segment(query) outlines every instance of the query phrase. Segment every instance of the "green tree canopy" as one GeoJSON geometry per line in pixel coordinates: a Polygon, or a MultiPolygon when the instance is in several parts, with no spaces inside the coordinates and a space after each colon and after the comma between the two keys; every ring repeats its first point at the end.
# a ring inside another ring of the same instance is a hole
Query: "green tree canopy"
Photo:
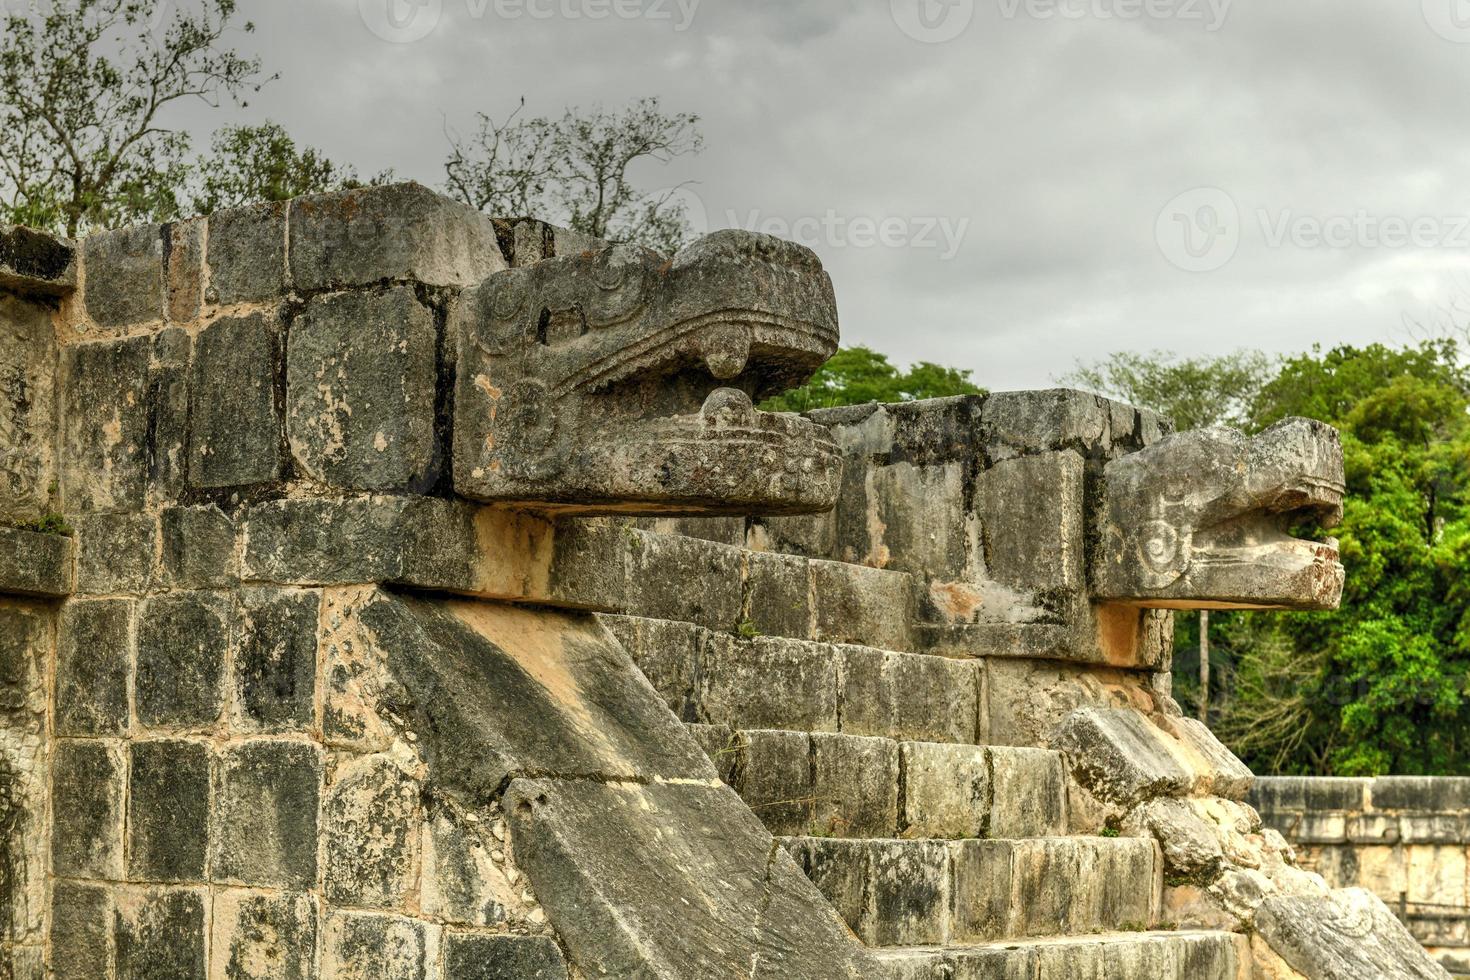
{"type": "Polygon", "coordinates": [[[816,409],[874,402],[897,402],[983,392],[969,380],[971,371],[944,367],[928,362],[919,362],[904,372],[890,362],[887,356],[862,345],[840,349],[804,386],[767,400],[761,407],[767,410],[801,412],[816,409]]]}
{"type": "Polygon", "coordinates": [[[1165,350],[1146,353],[1120,352],[1092,365],[1082,365],[1058,379],[1061,383],[1094,391],[1159,413],[1171,419],[1179,431],[1224,424],[1238,426],[1245,423],[1257,393],[1271,376],[1272,360],[1258,351],[1241,351],[1217,357],[1183,358],[1165,350]]]}
{"type": "Polygon", "coordinates": [[[222,209],[256,202],[283,201],[302,195],[383,183],[391,179],[391,172],[383,172],[364,182],[352,166],[336,164],[315,148],[301,146],[278,124],[269,122],[256,126],[235,126],[222,128],[213,137],[210,151],[192,169],[195,176],[189,207],[195,214],[208,214],[222,209]]]}

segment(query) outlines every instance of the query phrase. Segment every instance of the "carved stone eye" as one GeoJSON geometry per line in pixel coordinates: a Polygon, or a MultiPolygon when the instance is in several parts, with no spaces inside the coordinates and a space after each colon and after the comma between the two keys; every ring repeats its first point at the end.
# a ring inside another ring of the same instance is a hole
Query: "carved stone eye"
{"type": "Polygon", "coordinates": [[[1166,522],[1156,521],[1147,525],[1143,530],[1141,549],[1141,557],[1150,568],[1157,570],[1167,569],[1173,566],[1180,553],[1180,538],[1178,530],[1166,522]]]}
{"type": "Polygon", "coordinates": [[[597,289],[588,298],[584,308],[590,325],[605,325],[624,319],[640,308],[645,301],[646,261],[644,253],[635,246],[618,245],[604,250],[591,265],[588,275],[597,289]]]}
{"type": "Polygon", "coordinates": [[[523,270],[515,270],[501,276],[496,283],[490,305],[491,314],[497,321],[506,321],[517,317],[526,308],[529,298],[529,277],[523,270]]]}
{"type": "Polygon", "coordinates": [[[528,275],[521,269],[500,275],[483,286],[477,308],[480,314],[479,322],[475,325],[478,346],[489,356],[500,356],[508,354],[534,340],[536,325],[528,313],[531,289],[528,275]]]}

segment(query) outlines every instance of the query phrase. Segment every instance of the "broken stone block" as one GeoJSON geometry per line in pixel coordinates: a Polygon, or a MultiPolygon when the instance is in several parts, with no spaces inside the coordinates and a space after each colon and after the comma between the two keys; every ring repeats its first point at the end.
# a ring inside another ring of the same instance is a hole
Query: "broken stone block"
{"type": "Polygon", "coordinates": [[[150,337],[141,336],[124,339],[67,346],[62,353],[63,398],[60,460],[66,513],[71,514],[142,509],[147,488],[148,406],[148,384],[153,342],[150,337]]]}
{"type": "Polygon", "coordinates": [[[52,872],[63,877],[120,880],[123,876],[123,820],[124,766],[118,753],[104,742],[90,740],[62,740],[57,743],[53,766],[52,795],[52,872]]]}
{"type": "Polygon", "coordinates": [[[318,810],[322,765],[316,748],[309,744],[279,741],[250,741],[230,745],[221,752],[213,810],[210,866],[214,881],[248,886],[302,890],[312,888],[317,878],[318,810]]]}
{"type": "Polygon", "coordinates": [[[422,922],[396,916],[335,911],[328,917],[325,928],[322,962],[322,976],[342,980],[427,980],[426,965],[430,942],[437,937],[437,929],[422,922]]]}
{"type": "Polygon", "coordinates": [[[525,909],[524,882],[518,886],[511,883],[505,865],[504,842],[490,837],[482,824],[472,824],[463,819],[450,806],[430,804],[424,833],[420,900],[424,914],[438,921],[457,925],[486,928],[502,926],[525,909]]]}
{"type": "Polygon", "coordinates": [[[217,212],[209,217],[207,257],[210,289],[208,298],[211,303],[225,305],[269,300],[285,292],[286,260],[286,217],[288,206],[285,202],[272,202],[217,212]]]}
{"type": "Polygon", "coordinates": [[[234,663],[235,724],[246,730],[276,732],[307,729],[314,719],[318,624],[321,598],[318,592],[268,589],[247,589],[240,592],[242,610],[239,644],[234,663]]]}
{"type": "Polygon", "coordinates": [[[208,729],[220,720],[223,707],[223,673],[230,649],[235,607],[229,596],[208,592],[183,592],[149,599],[140,605],[138,613],[135,697],[138,722],[149,727],[208,729]]]}
{"type": "Polygon", "coordinates": [[[445,961],[444,980],[567,980],[567,969],[560,950],[552,939],[538,937],[459,935],[452,934],[445,937],[445,961]]]}
{"type": "Polygon", "coordinates": [[[77,592],[82,595],[141,594],[148,592],[155,580],[158,544],[158,521],[149,514],[96,514],[81,516],[74,521],[77,556],[77,592]]]}
{"type": "Polygon", "coordinates": [[[988,836],[996,838],[1035,838],[1064,836],[1067,832],[1067,790],[1065,769],[1061,754],[1046,750],[995,746],[988,749],[991,767],[993,803],[990,812],[988,836]]]}
{"type": "Polygon", "coordinates": [[[418,802],[423,788],[386,756],[370,756],[350,764],[341,764],[333,774],[322,807],[324,895],[331,904],[344,907],[393,910],[401,908],[418,872],[418,836],[415,825],[423,819],[418,802]]]}
{"type": "Polygon", "coordinates": [[[99,736],[125,734],[129,725],[128,680],[131,658],[131,620],[133,603],[127,599],[71,602],[64,606],[60,618],[56,688],[56,729],[60,735],[99,736]]]}
{"type": "Polygon", "coordinates": [[[205,896],[203,892],[179,890],[129,890],[118,895],[115,934],[117,980],[172,980],[176,978],[205,976],[205,896]]]}
{"type": "Polygon", "coordinates": [[[1346,889],[1323,896],[1276,896],[1265,899],[1256,913],[1255,924],[1260,937],[1280,959],[1300,974],[1311,977],[1372,977],[1387,980],[1441,980],[1446,975],[1377,897],[1362,889],[1346,889]]]}
{"type": "Polygon", "coordinates": [[[527,875],[580,970],[590,975],[670,978],[744,976],[764,978],[817,976],[855,980],[877,976],[877,966],[824,909],[821,897],[783,850],[773,850],[770,838],[738,797],[726,787],[618,784],[566,779],[517,780],[511,783],[506,803],[517,864],[527,875]],[[655,850],[645,846],[651,835],[661,843],[655,850]]]}
{"type": "Polygon", "coordinates": [[[290,202],[290,268],[294,286],[301,291],[371,285],[384,281],[408,280],[434,286],[470,286],[507,267],[490,218],[415,183],[406,183],[309,196],[290,202]]]}
{"type": "Polygon", "coordinates": [[[75,546],[71,539],[59,534],[41,533],[0,527],[0,594],[57,598],[70,595],[75,587],[74,568],[75,546]]]}
{"type": "MultiPolygon", "coordinates": [[[[6,452],[0,459],[0,521],[21,522],[39,519],[52,509],[52,485],[56,478],[56,387],[58,359],[55,331],[50,312],[43,307],[0,292],[0,431],[6,434],[6,452]]],[[[3,280],[4,259],[0,259],[0,280],[3,280]]],[[[4,232],[0,228],[0,250],[4,244],[4,232]]]]}
{"type": "Polygon", "coordinates": [[[114,926],[111,896],[107,887],[57,880],[52,887],[52,912],[50,932],[52,980],[91,980],[111,976],[111,945],[109,941],[114,926]]]}
{"type": "Polygon", "coordinates": [[[1181,716],[1168,719],[1169,723],[1198,777],[1196,785],[1198,791],[1232,800],[1245,800],[1249,794],[1255,777],[1248,767],[1230,752],[1204,724],[1193,718],[1181,716]]]}
{"type": "Polygon", "coordinates": [[[266,894],[228,889],[215,890],[212,903],[211,958],[210,977],[221,977],[227,980],[316,980],[317,908],[313,896],[303,894],[266,894]]]}
{"type": "Polygon", "coordinates": [[[812,639],[811,600],[808,560],[800,557],[770,553],[751,552],[747,556],[746,589],[747,594],[745,619],[757,635],[812,639]]]}
{"type": "Polygon", "coordinates": [[[26,227],[5,225],[0,227],[0,290],[13,292],[23,296],[63,296],[75,290],[77,275],[76,250],[72,243],[26,227]]]}
{"type": "Polygon", "coordinates": [[[904,794],[900,827],[907,836],[944,839],[984,837],[990,807],[990,768],[984,747],[906,741],[901,745],[904,794]]]}
{"type": "Polygon", "coordinates": [[[435,429],[437,336],[433,316],[408,287],[397,287],[381,293],[343,293],[315,299],[290,327],[287,355],[287,429],[292,453],[308,476],[335,487],[371,490],[406,489],[423,492],[437,479],[438,450],[435,429]]]}
{"type": "Polygon", "coordinates": [[[1194,788],[1194,775],[1182,765],[1170,744],[1170,737],[1139,712],[1128,709],[1103,709],[1083,708],[1073,712],[1057,731],[1052,746],[1068,754],[1074,778],[1098,798],[1127,808],[1157,796],[1185,796],[1194,788]]]}
{"type": "Polygon", "coordinates": [[[258,313],[243,317],[227,317],[212,322],[197,335],[190,377],[190,427],[188,469],[190,486],[203,489],[252,486],[276,481],[282,474],[282,432],[276,394],[276,379],[280,345],[279,326],[273,317],[258,313]]]}
{"type": "Polygon", "coordinates": [[[188,324],[197,319],[202,308],[203,298],[205,218],[197,218],[164,225],[162,231],[166,264],[167,320],[175,324],[188,324]]]}
{"type": "Polygon", "coordinates": [[[225,588],[235,584],[239,577],[239,564],[236,552],[236,529],[233,521],[216,506],[174,507],[164,509],[161,516],[162,536],[162,576],[175,589],[225,588]]]}
{"type": "Polygon", "coordinates": [[[85,239],[82,249],[85,272],[85,305],[89,317],[102,328],[116,328],[162,319],[164,315],[164,243],[161,225],[136,226],[92,234],[85,239]]]}
{"type": "Polygon", "coordinates": [[[131,743],[128,804],[128,871],[130,880],[154,882],[196,882],[204,880],[210,785],[210,753],[203,743],[179,741],[140,741],[131,743]]]}

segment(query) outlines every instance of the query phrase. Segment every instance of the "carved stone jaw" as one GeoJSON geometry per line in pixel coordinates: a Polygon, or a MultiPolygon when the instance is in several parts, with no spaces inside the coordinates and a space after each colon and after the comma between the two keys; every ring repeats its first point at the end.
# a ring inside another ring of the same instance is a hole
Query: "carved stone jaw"
{"type": "Polygon", "coordinates": [[[614,245],[499,273],[461,295],[449,318],[459,352],[455,414],[455,490],[466,498],[591,513],[621,511],[652,513],[798,513],[825,510],[836,502],[840,463],[835,445],[825,429],[796,416],[758,412],[753,402],[805,382],[837,347],[837,315],[831,282],[810,249],[762,235],[726,230],[700,240],[669,260],[638,246],[614,245]]]}
{"type": "Polygon", "coordinates": [[[1094,596],[1100,600],[1160,608],[1334,609],[1340,601],[1344,578],[1335,539],[1309,540],[1292,536],[1292,530],[1307,526],[1330,528],[1340,522],[1345,484],[1338,432],[1323,423],[1293,417],[1251,438],[1233,430],[1211,429],[1178,434],[1109,464],[1104,470],[1098,553],[1094,565],[1094,596]]]}

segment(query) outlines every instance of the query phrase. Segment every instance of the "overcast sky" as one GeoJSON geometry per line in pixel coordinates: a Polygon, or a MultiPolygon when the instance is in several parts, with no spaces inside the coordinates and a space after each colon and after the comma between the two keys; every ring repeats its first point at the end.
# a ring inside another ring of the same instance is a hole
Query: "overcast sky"
{"type": "Polygon", "coordinates": [[[1405,321],[1436,322],[1456,303],[1470,309],[1470,10],[1468,0],[891,0],[240,0],[259,32],[239,41],[282,75],[246,109],[219,113],[207,122],[275,120],[340,161],[441,185],[445,123],[468,131],[478,110],[502,117],[524,95],[533,114],[558,114],[567,105],[618,107],[646,94],[703,117],[704,154],[639,173],[649,189],[690,181],[709,226],[783,230],[816,248],[836,282],[845,343],[867,343],[906,363],[920,358],[972,369],[978,382],[996,389],[1045,385],[1074,364],[1115,350],[1162,348],[1202,355],[1248,346],[1287,353],[1320,344],[1406,340],[1405,321]]]}

